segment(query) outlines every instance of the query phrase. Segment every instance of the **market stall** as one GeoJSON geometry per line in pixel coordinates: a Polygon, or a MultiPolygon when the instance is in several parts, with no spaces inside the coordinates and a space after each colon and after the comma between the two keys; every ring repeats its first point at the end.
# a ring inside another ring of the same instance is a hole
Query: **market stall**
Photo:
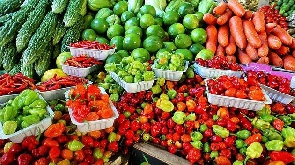
{"type": "Polygon", "coordinates": [[[22,165],[47,165],[128,164],[206,164],[228,165],[257,164],[274,165],[295,164],[295,48],[294,27],[295,15],[294,0],[281,0],[268,2],[231,0],[218,2],[211,0],[76,0],[5,0],[0,2],[0,164],[5,165],[17,164],[22,165]]]}

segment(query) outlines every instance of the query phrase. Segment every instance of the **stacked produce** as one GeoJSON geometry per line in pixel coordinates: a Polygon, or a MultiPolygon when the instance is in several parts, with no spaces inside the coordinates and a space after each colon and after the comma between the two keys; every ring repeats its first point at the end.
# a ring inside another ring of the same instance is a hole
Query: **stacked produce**
{"type": "Polygon", "coordinates": [[[266,24],[267,23],[275,23],[279,25],[286,30],[288,30],[288,24],[286,16],[284,16],[281,14],[280,14],[278,9],[276,9],[272,6],[264,6],[260,8],[259,8],[258,12],[259,11],[263,13],[264,13],[265,17],[266,24]]]}
{"type": "Polygon", "coordinates": [[[274,4],[276,4],[275,9],[278,9],[280,14],[282,14],[282,15],[287,17],[291,15],[295,12],[294,1],[290,0],[279,0],[279,1],[274,4]]]}

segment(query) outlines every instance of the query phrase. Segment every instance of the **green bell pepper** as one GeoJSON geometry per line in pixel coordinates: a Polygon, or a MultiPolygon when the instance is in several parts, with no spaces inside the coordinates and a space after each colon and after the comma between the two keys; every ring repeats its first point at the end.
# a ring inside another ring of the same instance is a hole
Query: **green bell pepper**
{"type": "Polygon", "coordinates": [[[256,116],[252,121],[251,123],[254,127],[260,129],[258,130],[263,130],[270,127],[271,126],[269,122],[267,122],[261,119],[258,119],[256,116]]]}
{"type": "Polygon", "coordinates": [[[218,125],[213,125],[213,132],[217,135],[223,138],[225,138],[229,136],[229,131],[225,128],[222,127],[218,125]]]}
{"type": "Polygon", "coordinates": [[[251,135],[251,132],[247,130],[240,130],[242,131],[238,131],[236,134],[236,136],[237,138],[245,140],[246,139],[251,135]]]}
{"type": "Polygon", "coordinates": [[[201,149],[203,147],[203,143],[200,141],[192,141],[194,142],[190,142],[193,147],[197,149],[201,149]]]}
{"type": "Polygon", "coordinates": [[[190,134],[192,141],[198,141],[202,140],[203,136],[202,133],[195,131],[190,134]]]}
{"type": "Polygon", "coordinates": [[[290,116],[292,120],[295,120],[295,113],[291,114],[288,114],[289,118],[290,116]]]}
{"type": "Polygon", "coordinates": [[[266,129],[262,130],[263,135],[269,140],[281,140],[282,142],[283,139],[281,135],[274,130],[272,129],[266,129]]]}
{"type": "Polygon", "coordinates": [[[23,122],[25,122],[30,125],[37,123],[41,120],[40,119],[39,115],[33,114],[35,115],[31,115],[25,116],[21,119],[23,119],[23,122]]]}
{"type": "Polygon", "coordinates": [[[204,143],[203,147],[203,151],[207,153],[211,152],[211,150],[209,142],[205,142],[207,143],[204,143]]]}
{"type": "Polygon", "coordinates": [[[41,99],[38,99],[36,100],[28,106],[31,108],[41,108],[45,109],[47,106],[47,102],[45,100],[41,99]]]}
{"type": "Polygon", "coordinates": [[[283,128],[281,132],[282,136],[285,138],[289,137],[290,136],[294,136],[295,134],[295,129],[289,126],[288,126],[284,128],[283,128]]]}
{"type": "Polygon", "coordinates": [[[177,94],[176,90],[172,89],[171,89],[169,91],[168,89],[167,95],[169,96],[169,100],[170,98],[171,100],[175,98],[177,94]]]}
{"type": "Polygon", "coordinates": [[[153,71],[145,71],[142,76],[144,81],[150,81],[154,79],[154,75],[155,76],[153,71]]]}
{"type": "Polygon", "coordinates": [[[289,136],[285,139],[284,144],[285,146],[291,148],[295,148],[295,135],[293,136],[289,136]]]}
{"type": "Polygon", "coordinates": [[[4,122],[4,123],[2,127],[3,131],[4,134],[8,135],[12,134],[16,131],[17,127],[17,122],[15,121],[8,121],[4,122]]]}
{"type": "Polygon", "coordinates": [[[247,146],[247,145],[243,140],[239,139],[238,138],[235,142],[236,148],[239,149],[247,146]]]}
{"type": "Polygon", "coordinates": [[[43,108],[33,108],[29,110],[29,113],[32,115],[38,115],[41,119],[44,115],[44,113],[45,115],[47,111],[43,108]]]}
{"type": "Polygon", "coordinates": [[[281,151],[283,149],[284,143],[283,141],[279,140],[272,140],[265,143],[266,150],[267,149],[269,151],[281,151]]]}
{"type": "Polygon", "coordinates": [[[3,123],[4,121],[4,116],[5,110],[1,109],[0,112],[0,122],[3,123]]]}
{"type": "Polygon", "coordinates": [[[4,122],[7,121],[11,120],[17,115],[18,111],[16,108],[10,105],[7,105],[1,110],[4,111],[3,118],[4,122]]]}
{"type": "Polygon", "coordinates": [[[253,142],[253,144],[252,142],[248,148],[247,148],[246,152],[246,156],[252,159],[259,158],[261,156],[263,149],[262,145],[258,142],[253,142]]]}
{"type": "Polygon", "coordinates": [[[26,128],[30,126],[32,124],[27,123],[26,121],[22,121],[21,124],[21,128],[26,128]]]}
{"type": "Polygon", "coordinates": [[[70,149],[72,151],[77,151],[82,149],[85,145],[79,141],[77,140],[72,140],[74,141],[70,141],[67,146],[69,150],[70,149]]]}
{"type": "Polygon", "coordinates": [[[274,116],[269,114],[264,114],[260,116],[260,120],[261,119],[267,122],[271,122],[276,119],[278,119],[274,116]]]}

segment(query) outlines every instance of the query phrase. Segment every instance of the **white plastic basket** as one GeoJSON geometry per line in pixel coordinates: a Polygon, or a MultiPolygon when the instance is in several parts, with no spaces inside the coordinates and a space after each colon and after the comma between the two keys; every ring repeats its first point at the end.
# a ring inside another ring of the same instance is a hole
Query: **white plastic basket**
{"type": "Polygon", "coordinates": [[[187,60],[185,64],[185,69],[182,71],[174,71],[168,70],[158,69],[153,66],[155,65],[152,65],[152,68],[155,73],[155,77],[160,78],[165,78],[167,80],[175,81],[179,81],[181,78],[184,72],[186,72],[186,71],[188,67],[189,63],[187,60]]]}
{"type": "Polygon", "coordinates": [[[55,90],[40,92],[39,92],[47,102],[48,101],[59,99],[64,99],[65,97],[64,93],[72,88],[74,88],[74,86],[70,86],[70,87],[63,88],[55,90]]]}
{"type": "Polygon", "coordinates": [[[62,66],[62,70],[68,75],[80,77],[85,77],[89,74],[94,71],[98,68],[98,65],[95,65],[91,67],[84,68],[80,68],[72,66],[66,65],[63,64],[62,66]]]}
{"type": "Polygon", "coordinates": [[[273,100],[279,102],[283,103],[284,104],[288,104],[294,100],[295,98],[295,97],[287,94],[282,93],[265,85],[261,84],[260,84],[261,86],[269,97],[273,100]]]}
{"type": "Polygon", "coordinates": [[[4,95],[0,96],[0,104],[3,104],[12,99],[13,99],[18,95],[20,94],[11,94],[9,95],[4,95]]]}
{"type": "Polygon", "coordinates": [[[152,88],[154,81],[154,80],[147,81],[143,81],[136,83],[127,83],[122,79],[114,72],[110,72],[110,76],[121,86],[129,93],[136,93],[138,92],[147,90],[152,88]]]}
{"type": "Polygon", "coordinates": [[[73,47],[69,47],[70,49],[71,54],[74,56],[78,56],[84,54],[88,55],[89,57],[93,57],[98,60],[105,60],[107,57],[115,52],[115,49],[104,50],[94,49],[77,48],[73,47]]]}
{"type": "Polygon", "coordinates": [[[241,71],[237,71],[227,70],[216,69],[212,68],[204,67],[196,63],[193,65],[195,73],[199,74],[202,78],[216,78],[223,75],[234,76],[240,78],[243,74],[245,72],[241,71]]]}
{"type": "Polygon", "coordinates": [[[207,79],[205,80],[206,86],[207,95],[208,101],[209,103],[215,105],[229,107],[233,107],[237,108],[250,110],[257,111],[262,109],[265,105],[266,104],[271,104],[272,102],[272,101],[263,89],[262,89],[266,100],[264,101],[259,101],[246,99],[242,99],[238,98],[225,96],[213,94],[210,93],[208,89],[207,82],[208,81],[207,79]]]}
{"type": "MultiPolygon", "coordinates": [[[[116,108],[110,100],[109,103],[113,112],[113,116],[110,118],[106,119],[102,119],[94,121],[89,121],[81,123],[76,121],[72,114],[73,113],[71,108],[68,108],[70,116],[72,123],[76,125],[78,130],[83,133],[90,132],[95,130],[99,130],[111,127],[113,125],[114,121],[114,120],[118,118],[118,113],[116,108]]],[[[104,88],[99,87],[101,91],[101,93],[106,94],[104,88]]],[[[64,94],[67,95],[67,92],[64,94]]]]}
{"type": "MultiPolygon", "coordinates": [[[[38,123],[29,126],[29,127],[19,130],[12,134],[8,135],[4,134],[2,127],[2,123],[0,121],[0,138],[3,139],[9,139],[14,143],[21,143],[25,137],[33,135],[36,136],[41,132],[44,132],[52,123],[52,118],[54,117],[54,113],[49,105],[47,105],[47,111],[49,115],[49,116],[38,123]]],[[[40,94],[40,98],[43,99],[45,99],[41,96],[40,94]]],[[[2,107],[6,104],[2,104],[1,107],[2,107]]]]}

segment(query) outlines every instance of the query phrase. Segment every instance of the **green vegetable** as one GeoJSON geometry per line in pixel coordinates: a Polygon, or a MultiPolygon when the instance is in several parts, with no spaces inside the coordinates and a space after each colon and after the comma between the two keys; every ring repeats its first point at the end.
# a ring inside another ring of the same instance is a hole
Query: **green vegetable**
{"type": "Polygon", "coordinates": [[[33,78],[35,73],[34,70],[34,64],[29,64],[25,65],[24,62],[24,58],[21,58],[21,73],[26,76],[32,78],[33,78]]]}
{"type": "Polygon", "coordinates": [[[22,128],[25,128],[33,124],[40,122],[40,117],[37,115],[27,115],[29,116],[25,116],[22,118],[23,122],[21,124],[22,128]]]}
{"type": "Polygon", "coordinates": [[[112,0],[88,0],[88,3],[87,4],[89,9],[93,11],[97,11],[102,8],[109,8],[114,4],[110,1],[112,0]]]}
{"type": "MultiPolygon", "coordinates": [[[[176,111],[173,116],[172,119],[175,123],[179,124],[183,124],[184,122],[184,120],[186,116],[184,112],[180,111],[176,111]]],[[[165,101],[164,99],[162,102],[165,101]]]]}
{"type": "MultiPolygon", "coordinates": [[[[21,64],[19,63],[17,64],[14,65],[14,66],[9,72],[10,75],[14,75],[20,72],[21,70],[21,64]]],[[[0,49],[0,51],[1,51],[1,50],[0,49]]],[[[0,61],[1,61],[1,60],[0,59],[0,61]]]]}
{"type": "Polygon", "coordinates": [[[264,114],[260,116],[260,120],[261,119],[267,122],[271,122],[277,118],[272,115],[268,114],[264,114]]]}
{"type": "Polygon", "coordinates": [[[270,127],[270,123],[265,121],[261,119],[258,119],[256,116],[252,121],[251,123],[254,127],[259,129],[260,130],[266,129],[270,127]]]}
{"type": "Polygon", "coordinates": [[[146,81],[150,81],[154,79],[154,75],[155,76],[153,71],[145,71],[143,74],[143,80],[146,81]]]}
{"type": "MultiPolygon", "coordinates": [[[[107,65],[106,63],[104,67],[107,72],[116,72],[117,68],[116,64],[114,63],[108,63],[107,65]]],[[[119,77],[119,74],[118,75],[119,77]]]]}
{"type": "Polygon", "coordinates": [[[197,149],[201,149],[203,147],[203,143],[200,141],[192,141],[194,142],[190,142],[193,147],[197,149]]]}
{"type": "Polygon", "coordinates": [[[235,165],[243,165],[243,162],[238,160],[237,160],[232,164],[235,165]]]}
{"type": "Polygon", "coordinates": [[[202,133],[195,131],[194,131],[190,134],[192,141],[199,141],[203,139],[203,137],[202,133]]]}
{"type": "Polygon", "coordinates": [[[229,131],[225,128],[222,127],[218,125],[213,125],[213,132],[217,135],[223,138],[225,138],[229,136],[229,131]]]}
{"type": "Polygon", "coordinates": [[[265,129],[263,130],[262,131],[263,135],[269,140],[283,140],[282,136],[273,129],[265,129]]]}
{"type": "Polygon", "coordinates": [[[285,139],[284,144],[285,146],[291,148],[295,148],[295,135],[293,136],[289,136],[285,139]]]}
{"type": "Polygon", "coordinates": [[[29,113],[32,115],[37,115],[41,118],[43,118],[44,114],[46,114],[47,111],[43,108],[31,108],[33,109],[29,109],[29,113]]]}
{"type": "Polygon", "coordinates": [[[107,8],[102,8],[96,13],[95,18],[101,18],[105,19],[114,13],[113,12],[111,9],[107,8]]]}
{"type": "Polygon", "coordinates": [[[285,138],[289,137],[290,136],[294,136],[295,134],[295,129],[289,126],[285,127],[284,127],[281,132],[281,135],[285,138]]]}
{"type": "Polygon", "coordinates": [[[259,116],[266,114],[270,114],[269,115],[271,114],[271,109],[266,107],[264,107],[264,108],[258,111],[256,111],[256,114],[259,116]]]}
{"type": "Polygon", "coordinates": [[[53,0],[52,2],[51,9],[52,7],[52,12],[58,14],[63,12],[66,8],[68,4],[69,0],[53,0]]]}
{"type": "Polygon", "coordinates": [[[153,6],[156,11],[156,15],[158,16],[162,16],[164,13],[164,11],[167,5],[166,0],[145,0],[145,5],[149,5],[153,6]]]}
{"type": "Polygon", "coordinates": [[[202,124],[201,126],[200,124],[199,131],[202,133],[204,133],[208,128],[206,124],[202,124]]]}
{"type": "Polygon", "coordinates": [[[115,14],[111,14],[113,15],[108,16],[106,20],[109,24],[109,26],[115,25],[116,24],[120,24],[121,22],[121,20],[119,16],[115,14]]]}
{"type": "Polygon", "coordinates": [[[31,90],[29,90],[29,94],[28,92],[26,96],[25,95],[24,104],[25,106],[28,105],[32,104],[34,101],[40,99],[40,97],[35,91],[31,90]]]}
{"type": "Polygon", "coordinates": [[[186,1],[184,0],[172,0],[172,2],[171,0],[165,9],[165,12],[172,11],[178,11],[179,7],[186,1]]]}
{"type": "Polygon", "coordinates": [[[20,109],[24,107],[25,106],[24,104],[25,98],[28,93],[30,93],[30,91],[31,90],[27,89],[23,91],[18,96],[14,98],[11,104],[11,105],[17,109],[20,109]]]}
{"type": "MultiPolygon", "coordinates": [[[[174,108],[174,104],[168,100],[164,99],[166,100],[164,100],[160,98],[161,99],[157,100],[156,107],[157,107],[166,112],[171,112],[174,108]]],[[[184,119],[186,116],[183,111],[182,113],[179,112],[175,112],[174,116],[173,116],[176,120],[177,118],[178,123],[182,123],[183,125],[184,119]],[[179,119],[183,118],[182,119],[182,120],[179,119]]]]}
{"type": "Polygon", "coordinates": [[[127,83],[133,83],[134,81],[134,79],[132,75],[125,75],[127,76],[123,77],[123,80],[127,83]]]}
{"type": "Polygon", "coordinates": [[[254,142],[252,143],[251,143],[249,147],[247,149],[246,153],[247,157],[248,157],[252,159],[259,158],[261,156],[263,149],[262,145],[258,142],[254,142]]]}
{"type": "Polygon", "coordinates": [[[289,116],[280,116],[279,118],[283,121],[285,125],[291,125],[293,121],[291,117],[289,116]]]}
{"type": "Polygon", "coordinates": [[[219,155],[218,151],[212,151],[210,154],[210,158],[212,158],[212,159],[219,156],[219,155]]]}
{"type": "Polygon", "coordinates": [[[185,73],[186,77],[189,78],[194,78],[195,74],[194,73],[194,69],[192,67],[188,67],[187,71],[185,73]]]}
{"type": "Polygon", "coordinates": [[[207,153],[210,152],[211,152],[210,146],[209,142],[205,142],[207,143],[204,143],[203,147],[203,151],[207,153]]]}
{"type": "Polygon", "coordinates": [[[85,16],[87,13],[87,0],[82,0],[82,2],[81,9],[79,13],[81,14],[79,15],[85,16]]]}
{"type": "Polygon", "coordinates": [[[157,84],[155,85],[151,88],[152,93],[155,94],[160,94],[162,91],[162,89],[160,85],[157,84]]]}
{"type": "Polygon", "coordinates": [[[251,132],[247,130],[240,130],[242,131],[238,131],[236,134],[237,138],[245,140],[246,139],[251,135],[251,132]]]}
{"type": "Polygon", "coordinates": [[[212,8],[216,6],[215,2],[212,0],[201,0],[198,6],[198,12],[200,12],[204,14],[209,13],[211,12],[209,11],[213,9],[212,8]]]}
{"type": "Polygon", "coordinates": [[[52,44],[54,45],[58,44],[61,39],[62,39],[65,34],[67,29],[66,28],[63,23],[59,18],[57,24],[54,35],[53,36],[52,44]]]}
{"type": "Polygon", "coordinates": [[[52,47],[51,42],[50,45],[49,43],[43,52],[43,57],[38,59],[37,60],[35,63],[34,67],[37,74],[41,77],[49,68],[51,63],[52,55],[52,47]]]}
{"type": "Polygon", "coordinates": [[[195,113],[191,113],[185,117],[185,121],[195,121],[196,119],[197,118],[195,113]]]}
{"type": "Polygon", "coordinates": [[[118,101],[119,100],[119,96],[118,93],[114,93],[110,94],[110,100],[113,101],[118,101]]]}
{"type": "Polygon", "coordinates": [[[3,68],[8,72],[12,70],[16,62],[18,57],[17,56],[15,45],[12,43],[8,43],[5,47],[3,51],[4,51],[2,62],[3,68]]]}
{"type": "Polygon", "coordinates": [[[16,131],[17,127],[17,122],[15,121],[6,121],[3,125],[2,127],[3,131],[4,134],[8,135],[12,134],[16,131]]]}
{"type": "Polygon", "coordinates": [[[271,140],[273,141],[269,141],[265,143],[265,146],[268,151],[281,151],[283,149],[284,143],[283,141],[279,140],[271,140]]]}
{"type": "Polygon", "coordinates": [[[16,12],[12,13],[9,13],[4,15],[0,17],[0,25],[4,25],[3,24],[11,19],[15,13],[16,12]]]}
{"type": "Polygon", "coordinates": [[[99,159],[103,157],[103,153],[100,148],[95,148],[93,154],[93,156],[97,159],[99,159]]]}
{"type": "Polygon", "coordinates": [[[18,109],[17,109],[14,107],[8,104],[0,111],[4,111],[2,112],[3,114],[3,121],[1,122],[7,122],[5,121],[13,120],[17,114],[18,113],[18,109]]]}
{"type": "Polygon", "coordinates": [[[72,140],[74,141],[70,141],[67,146],[69,150],[70,149],[72,151],[77,151],[82,149],[85,145],[79,141],[77,140],[72,140]]]}
{"type": "Polygon", "coordinates": [[[23,113],[21,114],[25,115],[29,115],[30,114],[29,110],[32,109],[28,106],[24,106],[23,109],[23,113]]]}
{"type": "Polygon", "coordinates": [[[26,21],[18,32],[16,39],[16,44],[17,52],[20,52],[28,46],[30,39],[36,31],[40,25],[46,13],[46,7],[48,4],[48,0],[40,0],[40,1],[34,10],[31,12],[30,13],[26,21]]]}
{"type": "Polygon", "coordinates": [[[65,27],[70,27],[74,25],[81,17],[80,13],[83,3],[83,1],[79,0],[70,0],[70,1],[67,7],[66,12],[64,16],[63,21],[65,23],[65,27]]]}
{"type": "Polygon", "coordinates": [[[170,89],[170,91],[169,89],[167,93],[169,97],[169,99],[171,99],[171,100],[175,98],[177,94],[176,90],[172,89],[170,89]]]}
{"type": "Polygon", "coordinates": [[[140,11],[140,7],[142,6],[144,1],[142,0],[128,0],[128,11],[130,11],[136,14],[140,11]]]}
{"type": "Polygon", "coordinates": [[[245,147],[243,147],[239,149],[239,151],[242,155],[246,156],[247,148],[245,147]]]}
{"type": "Polygon", "coordinates": [[[2,0],[4,1],[0,1],[0,16],[4,16],[3,15],[11,13],[17,10],[18,10],[18,9],[22,4],[25,1],[23,0],[2,0]]]}
{"type": "Polygon", "coordinates": [[[243,140],[239,139],[237,139],[235,143],[237,149],[239,149],[247,146],[247,145],[243,140]]]}

